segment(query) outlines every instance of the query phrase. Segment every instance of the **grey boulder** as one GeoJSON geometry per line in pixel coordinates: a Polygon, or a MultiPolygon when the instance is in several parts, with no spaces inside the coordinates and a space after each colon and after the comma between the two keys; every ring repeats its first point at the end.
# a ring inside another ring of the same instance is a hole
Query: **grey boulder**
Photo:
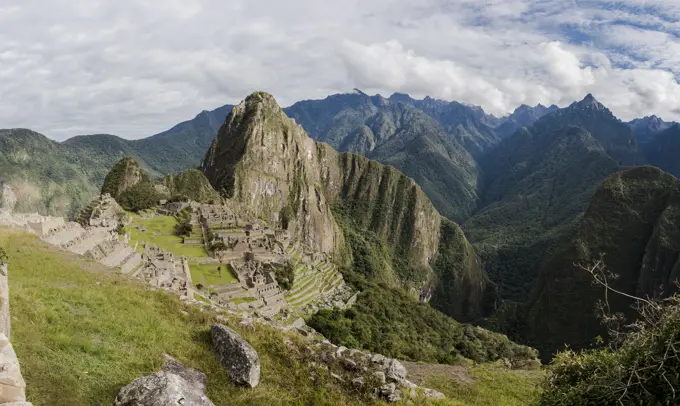
{"type": "Polygon", "coordinates": [[[230,378],[237,384],[253,388],[257,386],[260,380],[260,363],[258,354],[253,347],[233,330],[221,324],[214,324],[211,330],[212,346],[213,351],[216,355],[218,361],[226,370],[230,378]]]}
{"type": "Polygon", "coordinates": [[[196,386],[181,377],[170,372],[162,371],[135,380],[120,391],[114,402],[114,406],[172,406],[176,405],[189,406],[215,406],[203,392],[202,388],[196,386]]]}
{"type": "Polygon", "coordinates": [[[199,371],[187,367],[170,356],[166,354],[162,354],[165,361],[164,365],[162,367],[162,371],[168,372],[179,376],[198,389],[203,392],[205,391],[207,380],[205,374],[199,371]]]}
{"type": "Polygon", "coordinates": [[[386,359],[384,363],[386,376],[388,380],[399,382],[405,379],[407,375],[407,372],[404,366],[398,360],[394,359],[386,359]]]}

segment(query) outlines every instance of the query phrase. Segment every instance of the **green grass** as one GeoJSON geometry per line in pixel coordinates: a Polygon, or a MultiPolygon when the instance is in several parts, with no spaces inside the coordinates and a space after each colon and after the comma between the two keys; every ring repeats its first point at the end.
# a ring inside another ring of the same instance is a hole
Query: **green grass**
{"type": "Polygon", "coordinates": [[[457,382],[442,376],[427,376],[420,385],[438,390],[447,396],[448,401],[443,404],[458,406],[525,406],[535,404],[540,394],[539,387],[545,377],[545,373],[539,370],[535,371],[511,370],[491,364],[484,364],[470,369],[470,374],[473,380],[471,384],[457,382]]]}
{"type": "Polygon", "coordinates": [[[174,234],[177,221],[176,217],[166,216],[158,216],[148,219],[142,219],[139,215],[131,214],[132,219],[132,223],[125,228],[126,232],[130,233],[130,243],[132,246],[136,242],[152,244],[156,245],[165,250],[173,253],[177,256],[184,256],[188,258],[208,258],[209,256],[203,245],[185,244],[182,243],[182,238],[174,234]],[[142,226],[147,231],[142,231],[134,227],[136,225],[142,226]]]}
{"type": "Polygon", "coordinates": [[[194,293],[194,299],[199,301],[202,302],[209,304],[211,303],[211,301],[203,296],[196,293],[194,293]]]}
{"type": "Polygon", "coordinates": [[[210,285],[220,285],[238,282],[238,280],[231,271],[231,267],[227,264],[200,264],[196,262],[190,262],[189,264],[192,281],[194,285],[201,284],[206,287],[210,285]],[[217,269],[219,265],[222,269],[221,278],[217,269]]]}
{"type": "MultiPolygon", "coordinates": [[[[168,292],[148,290],[141,282],[110,273],[110,269],[72,254],[58,251],[32,236],[0,229],[0,244],[10,255],[9,268],[12,323],[12,339],[27,385],[28,400],[36,406],[62,406],[111,405],[120,388],[137,378],[159,370],[162,364],[161,353],[168,353],[182,362],[207,374],[207,394],[216,406],[237,405],[351,405],[373,404],[370,400],[327,381],[315,388],[309,377],[310,370],[303,356],[286,346],[283,333],[260,325],[253,331],[240,329],[238,320],[226,322],[241,334],[260,354],[262,377],[260,385],[253,389],[243,389],[231,384],[211,350],[209,331],[215,316],[213,312],[184,304],[168,292]]],[[[288,335],[297,343],[303,339],[298,335],[288,335]]]]}
{"type": "Polygon", "coordinates": [[[240,298],[236,298],[231,300],[233,304],[249,303],[257,301],[258,300],[252,297],[242,297],[240,298]]]}

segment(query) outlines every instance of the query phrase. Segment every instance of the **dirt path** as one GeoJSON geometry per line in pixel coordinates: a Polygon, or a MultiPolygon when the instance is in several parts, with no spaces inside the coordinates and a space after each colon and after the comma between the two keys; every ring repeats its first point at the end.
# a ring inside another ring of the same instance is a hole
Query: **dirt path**
{"type": "Polygon", "coordinates": [[[412,382],[418,385],[427,377],[434,376],[440,376],[464,384],[471,384],[475,382],[470,375],[467,368],[461,365],[433,364],[423,364],[405,361],[401,361],[408,373],[407,378],[412,382]]]}

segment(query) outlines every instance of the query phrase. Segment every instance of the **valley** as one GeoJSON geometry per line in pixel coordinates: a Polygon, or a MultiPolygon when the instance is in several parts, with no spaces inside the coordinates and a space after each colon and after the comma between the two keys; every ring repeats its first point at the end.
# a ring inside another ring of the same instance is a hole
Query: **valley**
{"type": "MultiPolygon", "coordinates": [[[[346,373],[363,360],[361,352],[430,365],[432,371],[447,370],[445,364],[471,372],[479,389],[470,389],[469,377],[418,376],[419,381],[436,389],[430,396],[446,396],[459,404],[483,404],[495,392],[485,384],[495,379],[517,380],[518,390],[502,389],[503,405],[539,400],[540,359],[547,364],[565,344],[576,350],[596,347],[595,338],[610,339],[593,312],[602,290],[592,287],[582,268],[603,258],[604,266],[617,272],[615,287],[633,297],[670,297],[677,277],[676,167],[670,151],[675,151],[677,126],[648,119],[624,124],[591,95],[565,108],[521,106],[513,115],[499,119],[473,106],[396,94],[388,98],[358,93],[302,102],[282,110],[271,95],[258,91],[236,106],[205,112],[165,133],[106,151],[98,141],[116,138],[89,135],[57,144],[27,130],[1,130],[3,191],[0,224],[30,232],[52,246],[88,259],[111,275],[178,299],[183,307],[221,314],[243,333],[254,322],[268,329],[333,345],[338,353],[351,348],[352,357],[340,359],[346,373]],[[160,145],[183,135],[203,140],[202,160],[197,149],[128,149],[133,145],[160,145]],[[50,156],[43,165],[27,170],[28,152],[50,156]],[[61,156],[63,171],[55,175],[48,166],[61,156]],[[158,165],[171,158],[173,166],[158,165]]],[[[371,390],[356,374],[347,379],[360,379],[366,391],[348,392],[331,361],[321,357],[329,376],[341,387],[338,404],[417,399],[417,384],[402,378],[371,390]]],[[[635,320],[632,300],[612,299],[611,308],[635,320]]],[[[28,387],[40,380],[27,373],[28,387]]],[[[210,396],[224,397],[210,388],[210,396]]]]}

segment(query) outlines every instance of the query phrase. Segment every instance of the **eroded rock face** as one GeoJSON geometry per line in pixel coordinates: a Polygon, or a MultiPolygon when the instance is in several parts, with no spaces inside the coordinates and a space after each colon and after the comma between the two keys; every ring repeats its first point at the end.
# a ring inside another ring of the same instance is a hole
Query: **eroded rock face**
{"type": "Polygon", "coordinates": [[[260,363],[258,354],[253,347],[233,330],[221,324],[217,324],[212,327],[211,333],[212,339],[212,348],[215,353],[220,364],[226,369],[229,376],[235,383],[253,388],[259,384],[260,378],[260,363]]]}
{"type": "Polygon", "coordinates": [[[21,374],[18,360],[15,352],[9,340],[4,334],[0,333],[0,404],[12,402],[21,402],[25,401],[25,383],[21,374]]]}
{"type": "Polygon", "coordinates": [[[175,405],[190,406],[215,406],[203,392],[203,388],[194,385],[183,378],[170,372],[162,371],[137,379],[120,391],[114,402],[114,406],[171,406],[175,405]]]}

